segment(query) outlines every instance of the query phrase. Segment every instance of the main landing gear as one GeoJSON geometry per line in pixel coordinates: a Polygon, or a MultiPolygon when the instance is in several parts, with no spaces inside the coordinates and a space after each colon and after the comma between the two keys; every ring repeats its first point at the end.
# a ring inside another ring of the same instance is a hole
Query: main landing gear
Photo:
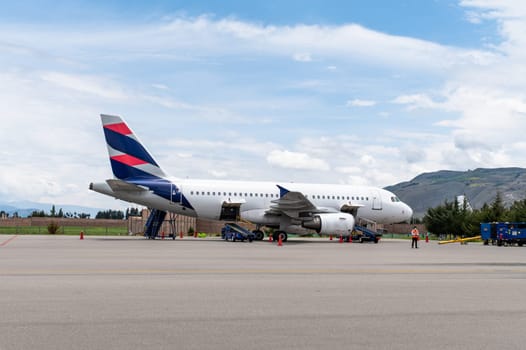
{"type": "Polygon", "coordinates": [[[287,233],[283,231],[278,231],[280,230],[273,232],[273,240],[278,242],[281,235],[281,240],[282,242],[286,242],[288,237],[287,233]]]}
{"type": "Polygon", "coordinates": [[[264,238],[264,232],[260,230],[253,230],[255,231],[251,231],[254,233],[255,237],[254,239],[257,240],[263,240],[264,238]]]}

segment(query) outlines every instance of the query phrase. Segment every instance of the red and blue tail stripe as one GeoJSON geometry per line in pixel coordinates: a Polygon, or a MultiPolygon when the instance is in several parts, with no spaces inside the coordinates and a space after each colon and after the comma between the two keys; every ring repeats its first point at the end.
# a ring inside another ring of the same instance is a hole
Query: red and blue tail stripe
{"type": "Polygon", "coordinates": [[[144,178],[162,178],[166,176],[165,174],[147,150],[143,146],[132,131],[120,117],[108,115],[101,115],[104,131],[113,172],[116,178],[121,179],[144,178]]]}

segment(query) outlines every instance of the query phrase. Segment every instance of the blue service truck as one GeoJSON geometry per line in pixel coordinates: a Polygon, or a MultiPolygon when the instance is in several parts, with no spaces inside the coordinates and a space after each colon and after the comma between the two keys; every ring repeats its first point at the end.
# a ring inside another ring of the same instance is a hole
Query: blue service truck
{"type": "Polygon", "coordinates": [[[500,246],[505,245],[514,245],[523,246],[526,242],[526,222],[494,222],[492,223],[481,223],[481,237],[485,245],[491,244],[500,246]]]}
{"type": "Polygon", "coordinates": [[[247,240],[251,243],[255,238],[255,234],[249,230],[241,226],[234,223],[228,223],[221,229],[221,237],[226,240],[231,240],[232,242],[239,241],[243,241],[247,240]]]}

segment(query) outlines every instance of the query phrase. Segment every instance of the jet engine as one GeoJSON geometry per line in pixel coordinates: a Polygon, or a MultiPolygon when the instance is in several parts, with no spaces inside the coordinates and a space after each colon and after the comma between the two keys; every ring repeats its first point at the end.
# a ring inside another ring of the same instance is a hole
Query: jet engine
{"type": "Polygon", "coordinates": [[[351,234],[354,227],[355,221],[353,215],[346,213],[339,212],[341,213],[334,213],[318,214],[313,216],[312,220],[302,222],[302,226],[306,228],[315,230],[318,234],[329,234],[347,236],[351,234]]]}

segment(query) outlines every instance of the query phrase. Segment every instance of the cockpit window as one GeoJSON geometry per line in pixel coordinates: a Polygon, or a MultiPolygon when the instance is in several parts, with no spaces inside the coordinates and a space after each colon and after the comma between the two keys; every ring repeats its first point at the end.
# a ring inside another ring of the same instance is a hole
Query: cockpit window
{"type": "Polygon", "coordinates": [[[392,202],[400,202],[400,199],[398,197],[394,196],[392,196],[391,199],[392,202]]]}

